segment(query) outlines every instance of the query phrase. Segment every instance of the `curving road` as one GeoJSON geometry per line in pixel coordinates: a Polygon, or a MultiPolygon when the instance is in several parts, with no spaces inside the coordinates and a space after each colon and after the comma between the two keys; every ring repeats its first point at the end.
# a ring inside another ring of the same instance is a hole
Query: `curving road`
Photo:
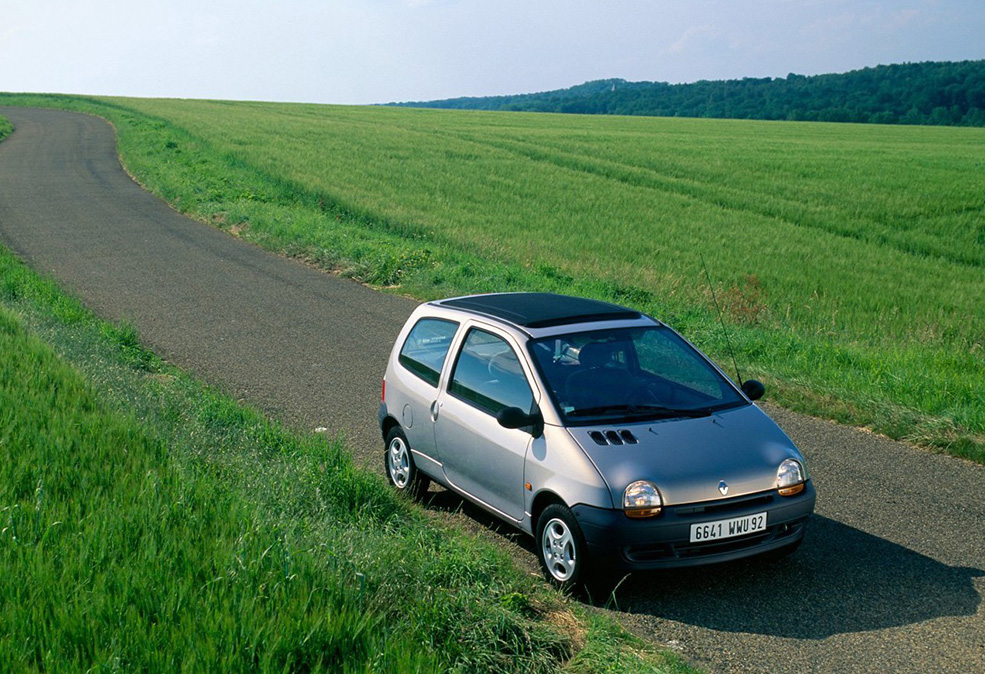
{"type": "MultiPolygon", "coordinates": [[[[0,145],[0,241],[41,272],[55,278],[106,319],[131,321],[147,344],[166,359],[300,429],[324,428],[345,433],[358,459],[377,467],[381,444],[375,422],[380,380],[391,342],[415,303],[379,293],[278,257],[180,215],[138,187],[119,167],[112,128],[101,119],[58,111],[0,108],[17,131],[0,145]]],[[[779,409],[769,410],[808,457],[819,494],[817,516],[799,553],[777,563],[750,562],[703,569],[632,577],[618,589],[618,615],[635,632],[678,651],[701,668],[724,672],[985,672],[985,497],[985,468],[779,409]]],[[[505,532],[496,539],[512,547],[523,566],[535,566],[528,542],[505,532]]],[[[436,502],[456,503],[444,494],[436,502]]],[[[472,521],[488,522],[480,513],[472,521]]]]}

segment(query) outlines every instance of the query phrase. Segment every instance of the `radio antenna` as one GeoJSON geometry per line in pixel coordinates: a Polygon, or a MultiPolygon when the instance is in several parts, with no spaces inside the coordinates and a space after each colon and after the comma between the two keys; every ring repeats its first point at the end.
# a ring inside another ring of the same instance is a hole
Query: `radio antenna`
{"type": "Polygon", "coordinates": [[[718,313],[720,324],[724,333],[729,351],[738,379],[738,384],[741,388],[743,382],[741,374],[739,370],[731,342],[729,333],[724,322],[722,310],[718,302],[714,288],[703,254],[699,253],[699,257],[701,261],[712,296],[715,305],[718,313]]]}

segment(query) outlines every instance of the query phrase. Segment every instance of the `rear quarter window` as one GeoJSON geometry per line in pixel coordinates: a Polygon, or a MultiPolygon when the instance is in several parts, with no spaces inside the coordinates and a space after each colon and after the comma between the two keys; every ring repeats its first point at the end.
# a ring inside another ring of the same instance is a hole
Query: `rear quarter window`
{"type": "Polygon", "coordinates": [[[398,360],[403,367],[433,386],[437,386],[442,368],[453,338],[458,328],[458,323],[444,319],[424,318],[417,322],[408,335],[401,349],[398,360]]]}

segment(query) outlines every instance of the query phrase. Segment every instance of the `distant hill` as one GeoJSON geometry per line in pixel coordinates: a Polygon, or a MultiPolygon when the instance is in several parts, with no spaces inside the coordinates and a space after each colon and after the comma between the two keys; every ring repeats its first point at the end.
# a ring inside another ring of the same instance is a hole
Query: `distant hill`
{"type": "Polygon", "coordinates": [[[791,74],[784,78],[750,78],[722,81],[703,81],[687,84],[672,84],[660,82],[630,82],[620,79],[597,80],[566,89],[540,93],[390,104],[411,107],[601,114],[874,123],[985,126],[985,60],[956,62],[932,62],[883,65],[845,73],[810,76],[791,74]]]}

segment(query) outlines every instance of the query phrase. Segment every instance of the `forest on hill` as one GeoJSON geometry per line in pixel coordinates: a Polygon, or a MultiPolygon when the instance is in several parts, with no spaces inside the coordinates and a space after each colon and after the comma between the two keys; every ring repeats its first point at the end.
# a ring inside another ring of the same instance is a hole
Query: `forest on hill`
{"type": "Polygon", "coordinates": [[[409,107],[685,117],[968,126],[985,126],[985,60],[955,62],[931,62],[882,65],[844,73],[809,76],[791,74],[784,78],[747,78],[735,80],[671,84],[663,82],[631,82],[621,79],[597,80],[562,90],[518,95],[456,98],[436,101],[391,104],[409,107]]]}

